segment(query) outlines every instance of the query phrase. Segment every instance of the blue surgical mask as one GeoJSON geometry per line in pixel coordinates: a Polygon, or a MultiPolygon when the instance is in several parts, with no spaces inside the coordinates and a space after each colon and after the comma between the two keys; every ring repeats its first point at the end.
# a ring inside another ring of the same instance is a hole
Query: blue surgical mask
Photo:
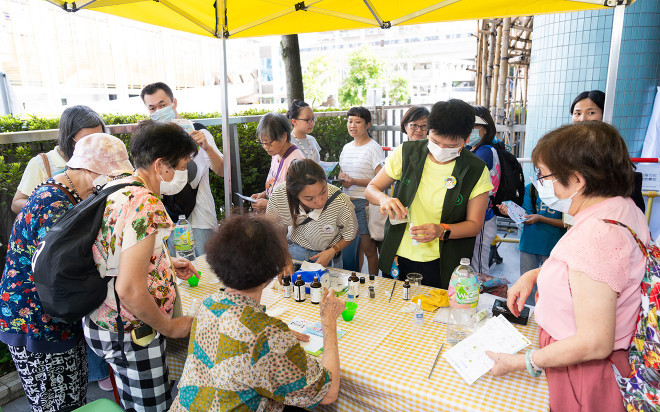
{"type": "Polygon", "coordinates": [[[479,129],[473,129],[470,135],[469,141],[468,143],[471,147],[475,147],[479,142],[481,140],[481,136],[479,134],[479,129]]]}
{"type": "Polygon", "coordinates": [[[175,118],[175,113],[172,105],[170,105],[157,110],[150,114],[151,119],[158,121],[169,122],[175,118]]]}
{"type": "Polygon", "coordinates": [[[551,209],[564,213],[568,213],[569,210],[572,203],[572,198],[578,193],[577,191],[567,199],[560,199],[555,195],[554,184],[557,180],[551,180],[546,179],[539,183],[538,180],[533,181],[541,200],[551,209]]]}

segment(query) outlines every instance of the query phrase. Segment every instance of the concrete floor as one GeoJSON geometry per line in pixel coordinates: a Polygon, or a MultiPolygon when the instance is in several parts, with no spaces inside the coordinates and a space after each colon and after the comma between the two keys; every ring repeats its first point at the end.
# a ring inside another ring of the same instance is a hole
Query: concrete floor
{"type": "MultiPolygon", "coordinates": [[[[490,275],[497,277],[503,277],[509,280],[511,286],[519,277],[519,255],[517,243],[499,243],[498,252],[503,260],[501,264],[493,264],[490,268],[490,275]]],[[[30,410],[26,397],[21,397],[0,408],[0,412],[24,412],[30,410]]],[[[97,383],[93,382],[88,385],[87,398],[89,402],[102,398],[106,398],[114,400],[113,393],[103,391],[99,388],[97,383]]],[[[498,236],[501,238],[505,237],[512,238],[519,238],[519,234],[514,231],[510,233],[504,230],[498,230],[498,236]]],[[[366,262],[363,270],[366,274],[366,262]]],[[[173,397],[177,395],[175,387],[173,397]]],[[[501,226],[497,229],[506,229],[501,226]]]]}

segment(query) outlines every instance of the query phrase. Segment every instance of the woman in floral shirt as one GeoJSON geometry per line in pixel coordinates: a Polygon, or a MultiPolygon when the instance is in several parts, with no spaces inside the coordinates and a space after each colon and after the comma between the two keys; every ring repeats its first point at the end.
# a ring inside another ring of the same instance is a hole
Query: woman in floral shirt
{"type": "Polygon", "coordinates": [[[54,321],[42,309],[32,276],[31,260],[37,246],[57,220],[69,209],[92,193],[94,179],[110,174],[113,170],[132,168],[125,145],[118,139],[109,135],[98,133],[86,136],[77,142],[73,155],[67,164],[69,169],[37,187],[28,199],[16,219],[10,236],[4,273],[0,283],[0,340],[7,344],[21,379],[25,393],[33,411],[46,411],[78,408],[85,403],[88,370],[85,344],[80,323],[72,324],[54,321]]]}
{"type": "Polygon", "coordinates": [[[132,183],[108,196],[102,225],[92,252],[102,278],[110,275],[107,298],[102,305],[83,320],[85,336],[89,346],[109,363],[113,369],[122,405],[127,410],[165,411],[171,403],[170,383],[166,364],[165,337],[179,338],[189,336],[192,317],[173,317],[176,296],[174,274],[185,280],[196,272],[190,261],[171,258],[163,244],[174,226],[159,197],[163,194],[173,195],[179,192],[187,181],[187,164],[198,149],[192,137],[176,124],[151,121],[143,121],[133,135],[130,147],[136,171],[121,176],[109,184],[132,183]]]}

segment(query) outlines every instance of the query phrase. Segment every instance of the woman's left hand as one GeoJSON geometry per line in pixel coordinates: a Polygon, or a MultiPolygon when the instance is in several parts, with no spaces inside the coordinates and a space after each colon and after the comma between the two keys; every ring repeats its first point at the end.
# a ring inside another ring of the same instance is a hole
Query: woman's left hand
{"type": "Polygon", "coordinates": [[[266,210],[268,204],[268,200],[264,198],[261,198],[257,200],[257,202],[252,203],[252,208],[257,211],[261,212],[266,210]]]}
{"type": "Polygon", "coordinates": [[[490,351],[486,351],[487,356],[494,360],[494,364],[490,371],[495,376],[501,376],[508,373],[526,369],[525,362],[525,355],[512,355],[504,353],[495,353],[490,351]]]}
{"type": "Polygon", "coordinates": [[[192,262],[184,258],[172,258],[172,263],[174,267],[176,276],[183,280],[187,280],[192,276],[198,273],[192,262]]]}
{"type": "Polygon", "coordinates": [[[334,249],[330,248],[310,257],[310,260],[315,259],[316,259],[315,263],[321,264],[322,266],[327,267],[334,257],[335,253],[334,249]]]}
{"type": "Polygon", "coordinates": [[[421,243],[427,243],[432,241],[440,236],[441,232],[440,225],[435,224],[431,223],[410,227],[410,232],[414,237],[415,240],[421,243]]]}

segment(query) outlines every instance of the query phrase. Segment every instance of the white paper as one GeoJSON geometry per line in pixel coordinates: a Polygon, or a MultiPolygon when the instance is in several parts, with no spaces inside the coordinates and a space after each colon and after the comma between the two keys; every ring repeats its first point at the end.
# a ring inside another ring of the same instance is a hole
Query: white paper
{"type": "Polygon", "coordinates": [[[532,343],[501,315],[489,320],[473,334],[454,346],[442,355],[468,384],[472,384],[491,369],[495,362],[486,355],[485,351],[500,352],[510,354],[515,354],[532,343]]]}
{"type": "MultiPolygon", "coordinates": [[[[308,352],[314,355],[319,355],[323,348],[323,336],[321,324],[320,322],[312,322],[300,318],[296,318],[287,323],[290,329],[309,336],[309,342],[299,342],[302,347],[308,352]]],[[[348,332],[347,331],[337,328],[337,339],[339,339],[348,332]]]]}
{"type": "Polygon", "coordinates": [[[237,192],[235,192],[235,194],[244,200],[245,200],[252,203],[256,203],[258,201],[250,197],[246,196],[243,195],[237,192]]]}
{"type": "Polygon", "coordinates": [[[506,201],[501,203],[507,206],[508,210],[507,212],[508,216],[512,219],[515,224],[520,224],[529,219],[525,217],[527,215],[526,211],[522,207],[515,203],[511,201],[506,201]]]}
{"type": "Polygon", "coordinates": [[[322,271],[326,269],[323,265],[316,263],[307,261],[303,261],[301,264],[301,270],[304,271],[308,271],[312,272],[320,270],[322,271]]]}

